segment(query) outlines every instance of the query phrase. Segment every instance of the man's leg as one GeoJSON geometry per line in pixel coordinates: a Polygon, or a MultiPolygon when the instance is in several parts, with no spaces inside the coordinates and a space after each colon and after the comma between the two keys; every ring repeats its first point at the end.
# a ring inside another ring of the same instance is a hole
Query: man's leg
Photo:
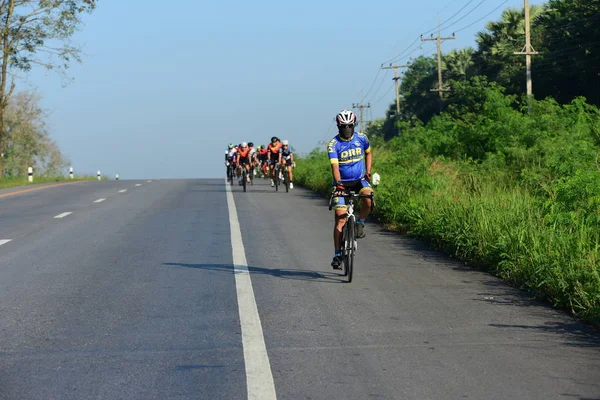
{"type": "Polygon", "coordinates": [[[334,245],[334,251],[335,249],[334,257],[331,264],[334,269],[341,269],[342,257],[342,253],[343,229],[345,224],[347,220],[347,208],[343,197],[334,197],[333,202],[334,202],[335,218],[334,229],[333,233],[334,245]]]}
{"type": "MultiPolygon", "coordinates": [[[[357,221],[357,230],[356,234],[357,238],[364,238],[365,236],[364,228],[366,219],[371,211],[372,199],[362,198],[362,205],[360,211],[359,218],[357,221]]],[[[368,195],[373,192],[369,185],[367,181],[362,181],[363,187],[359,193],[361,194],[368,195]]]]}

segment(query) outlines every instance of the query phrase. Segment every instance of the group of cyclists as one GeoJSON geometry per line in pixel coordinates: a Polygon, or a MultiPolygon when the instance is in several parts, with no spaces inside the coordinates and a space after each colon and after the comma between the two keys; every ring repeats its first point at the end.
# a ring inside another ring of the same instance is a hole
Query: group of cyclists
{"type": "MultiPolygon", "coordinates": [[[[335,212],[335,218],[333,235],[334,239],[334,255],[331,265],[334,269],[341,269],[342,259],[342,231],[348,217],[345,196],[349,191],[361,194],[368,195],[373,192],[370,183],[371,179],[372,153],[367,135],[355,131],[357,118],[353,111],[344,109],[335,116],[338,133],[329,143],[327,147],[328,156],[331,166],[333,189],[332,193],[335,212]]],[[[294,164],[293,155],[287,140],[281,141],[276,137],[272,137],[269,146],[260,146],[255,149],[252,143],[242,143],[237,146],[229,144],[226,154],[226,164],[235,166],[241,184],[241,172],[243,167],[249,172],[253,166],[255,170],[259,166],[264,175],[270,177],[272,188],[274,184],[275,165],[288,166],[289,182],[289,187],[293,189],[292,168],[294,164]]],[[[362,202],[356,224],[356,238],[365,238],[365,221],[371,210],[371,199],[365,198],[362,202]]]]}
{"type": "MultiPolygon", "coordinates": [[[[253,142],[243,142],[237,145],[230,143],[225,153],[225,163],[227,168],[233,166],[237,177],[239,185],[242,185],[242,168],[246,169],[247,182],[249,183],[251,175],[256,176],[260,170],[264,178],[269,177],[271,188],[274,184],[276,165],[280,165],[280,172],[287,169],[289,189],[293,189],[293,172],[292,170],[295,165],[292,151],[287,140],[282,141],[277,137],[273,136],[268,146],[263,145],[255,147],[253,142]]],[[[228,183],[234,178],[228,174],[228,183]]]]}

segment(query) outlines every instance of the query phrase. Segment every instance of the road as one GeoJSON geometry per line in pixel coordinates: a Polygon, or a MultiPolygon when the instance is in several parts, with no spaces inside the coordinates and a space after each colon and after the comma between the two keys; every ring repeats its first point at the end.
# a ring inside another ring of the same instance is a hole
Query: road
{"type": "Polygon", "coordinates": [[[600,335],[569,317],[540,304],[489,275],[469,269],[414,240],[389,232],[374,223],[367,225],[367,237],[360,242],[354,281],[348,285],[330,268],[332,217],[324,200],[303,189],[277,193],[261,180],[245,194],[235,185],[229,194],[223,179],[86,182],[14,194],[15,190],[0,190],[0,399],[247,399],[438,399],[600,399],[600,335]]]}

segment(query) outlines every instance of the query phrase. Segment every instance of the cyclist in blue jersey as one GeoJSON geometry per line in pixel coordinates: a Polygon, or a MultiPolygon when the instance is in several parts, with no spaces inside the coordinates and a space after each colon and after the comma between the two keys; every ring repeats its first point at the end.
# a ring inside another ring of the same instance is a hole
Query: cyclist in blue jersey
{"type": "MultiPolygon", "coordinates": [[[[336,117],[338,133],[328,144],[328,156],[331,164],[335,193],[339,197],[334,197],[333,201],[335,213],[334,240],[335,254],[331,264],[334,269],[341,269],[342,258],[341,243],[343,239],[342,231],[346,220],[347,207],[343,195],[347,189],[363,194],[371,194],[372,190],[369,182],[371,177],[372,153],[368,138],[364,134],[355,132],[356,116],[354,112],[349,110],[342,110],[336,117]]],[[[371,199],[364,198],[356,227],[356,238],[365,238],[364,226],[365,220],[371,211],[371,199]]]]}

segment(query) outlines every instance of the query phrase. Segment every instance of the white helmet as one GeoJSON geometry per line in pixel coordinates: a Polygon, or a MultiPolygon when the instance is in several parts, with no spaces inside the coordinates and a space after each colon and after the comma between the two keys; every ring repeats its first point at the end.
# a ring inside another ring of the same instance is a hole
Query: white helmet
{"type": "Polygon", "coordinates": [[[288,140],[283,140],[282,142],[282,146],[283,145],[285,146],[289,144],[288,140]]]}
{"type": "Polygon", "coordinates": [[[338,113],[336,117],[336,121],[338,125],[354,125],[356,122],[356,116],[354,112],[353,111],[344,109],[339,113],[338,113]]]}
{"type": "Polygon", "coordinates": [[[248,146],[247,142],[242,142],[241,145],[242,148],[246,148],[248,146]]]}

